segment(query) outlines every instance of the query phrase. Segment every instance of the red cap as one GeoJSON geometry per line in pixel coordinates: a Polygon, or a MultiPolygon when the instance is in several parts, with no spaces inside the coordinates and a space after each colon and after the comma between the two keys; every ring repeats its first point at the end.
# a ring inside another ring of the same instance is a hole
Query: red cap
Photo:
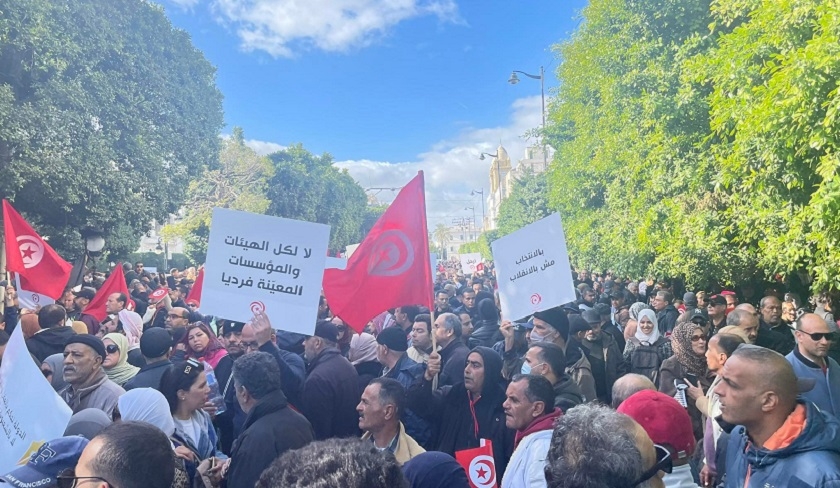
{"type": "Polygon", "coordinates": [[[663,393],[652,390],[643,390],[632,395],[617,408],[618,412],[628,415],[641,425],[655,444],[667,444],[675,450],[677,458],[687,458],[693,454],[695,447],[695,442],[691,420],[686,409],[679,404],[675,399],[663,393]]]}

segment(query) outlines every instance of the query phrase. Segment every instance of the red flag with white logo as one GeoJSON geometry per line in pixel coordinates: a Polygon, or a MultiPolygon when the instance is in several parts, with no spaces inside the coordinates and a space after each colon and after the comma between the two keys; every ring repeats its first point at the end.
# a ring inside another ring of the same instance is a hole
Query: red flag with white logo
{"type": "Polygon", "coordinates": [[[200,308],[201,295],[203,286],[204,276],[204,268],[201,268],[199,271],[194,283],[185,301],[188,305],[191,302],[195,302],[200,308]]]}
{"type": "Polygon", "coordinates": [[[69,280],[72,266],[61,258],[39,235],[11,205],[4,198],[3,202],[3,216],[5,240],[6,264],[7,270],[18,273],[27,286],[27,290],[55,299],[60,298],[69,280]]]}
{"type": "Polygon", "coordinates": [[[471,488],[496,488],[498,485],[492,447],[492,442],[488,439],[480,439],[480,447],[476,448],[463,450],[455,452],[455,457],[458,462],[464,469],[467,475],[471,488]]]}
{"type": "Polygon", "coordinates": [[[345,269],[325,269],[323,285],[325,296],[332,312],[359,333],[367,323],[384,310],[405,305],[425,305],[431,308],[433,293],[425,206],[424,177],[421,170],[401,191],[349,259],[345,269]]]}
{"type": "Polygon", "coordinates": [[[109,296],[114,293],[122,293],[128,297],[126,308],[129,310],[134,310],[135,305],[134,301],[130,298],[123,270],[122,264],[118,262],[113,270],[94,297],[85,308],[82,312],[92,316],[101,322],[104,321],[107,315],[106,304],[109,296]]]}

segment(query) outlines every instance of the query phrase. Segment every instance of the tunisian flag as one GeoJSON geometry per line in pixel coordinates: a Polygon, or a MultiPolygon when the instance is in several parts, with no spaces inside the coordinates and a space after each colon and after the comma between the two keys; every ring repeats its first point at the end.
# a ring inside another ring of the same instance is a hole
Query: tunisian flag
{"type": "Polygon", "coordinates": [[[72,266],[61,258],[39,235],[5,199],[2,201],[7,270],[17,273],[20,277],[21,283],[28,290],[55,299],[60,298],[69,280],[72,266]]]}
{"type": "Polygon", "coordinates": [[[202,267],[199,271],[194,283],[184,303],[189,303],[190,301],[194,301],[200,307],[201,296],[202,292],[204,276],[204,268],[202,267]]]}
{"type": "Polygon", "coordinates": [[[96,294],[82,312],[92,316],[100,322],[104,321],[107,315],[106,308],[106,303],[109,296],[114,293],[124,293],[128,299],[125,307],[129,310],[134,310],[135,304],[128,291],[122,265],[119,261],[113,270],[96,294]]]}
{"type": "Polygon", "coordinates": [[[425,207],[424,178],[422,171],[405,186],[349,259],[345,269],[325,269],[323,285],[325,296],[332,312],[355,330],[360,333],[368,322],[384,310],[405,305],[425,305],[431,308],[433,293],[425,207]]]}

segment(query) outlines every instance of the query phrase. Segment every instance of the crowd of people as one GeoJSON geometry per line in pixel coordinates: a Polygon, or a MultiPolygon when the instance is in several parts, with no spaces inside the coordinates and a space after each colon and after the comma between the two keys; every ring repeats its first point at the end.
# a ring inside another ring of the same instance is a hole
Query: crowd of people
{"type": "Polygon", "coordinates": [[[554,487],[840,487],[840,367],[836,361],[840,339],[829,294],[818,295],[810,304],[775,287],[747,294],[726,290],[675,290],[671,283],[627,279],[580,270],[574,274],[576,301],[522,317],[502,317],[491,265],[473,277],[451,266],[439,267],[432,310],[412,303],[385,311],[366,324],[348,324],[332,314],[323,296],[311,337],[273,329],[269,316],[258,312],[247,324],[201,314],[199,297],[190,297],[194,271],[150,275],[138,262],[124,271],[130,294],[111,293],[102,322],[84,311],[105,277],[89,276],[84,287],[69,291],[56,303],[29,310],[18,307],[13,286],[7,286],[0,342],[0,360],[12,329],[20,327],[31,355],[73,414],[63,437],[47,442],[22,466],[0,477],[0,482],[19,487],[80,486],[125,488],[212,487],[554,487]],[[487,447],[490,464],[464,463],[463,453],[487,447]]]}

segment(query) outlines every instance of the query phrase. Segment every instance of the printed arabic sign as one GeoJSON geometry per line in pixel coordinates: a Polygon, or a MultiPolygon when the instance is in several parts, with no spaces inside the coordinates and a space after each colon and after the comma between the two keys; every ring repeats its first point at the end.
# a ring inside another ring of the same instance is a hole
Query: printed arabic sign
{"type": "Polygon", "coordinates": [[[202,295],[202,313],[237,321],[249,321],[256,311],[265,311],[275,328],[312,335],[316,319],[330,230],[328,225],[312,223],[225,209],[216,208],[213,212],[202,295]]]}
{"type": "Polygon", "coordinates": [[[556,213],[497,240],[491,244],[498,282],[503,319],[518,320],[539,311],[547,309],[576,300],[562,224],[559,214],[556,213]]]}
{"type": "Polygon", "coordinates": [[[469,253],[465,254],[460,254],[461,267],[464,274],[471,274],[477,272],[477,265],[482,262],[482,259],[480,253],[469,253]]]}

